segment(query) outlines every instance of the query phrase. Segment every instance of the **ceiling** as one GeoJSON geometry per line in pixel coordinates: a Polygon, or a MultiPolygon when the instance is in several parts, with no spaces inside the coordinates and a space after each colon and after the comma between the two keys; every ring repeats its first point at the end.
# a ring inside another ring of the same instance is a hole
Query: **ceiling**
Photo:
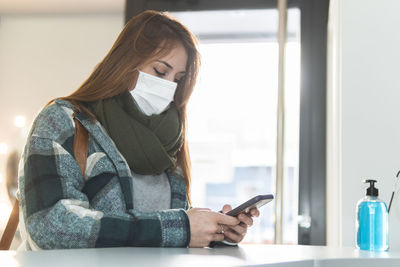
{"type": "Polygon", "coordinates": [[[105,14],[110,13],[124,13],[125,0],[0,0],[0,15],[5,15],[10,14],[14,15],[23,14],[81,14],[93,13],[94,14],[101,13],[105,14]]]}

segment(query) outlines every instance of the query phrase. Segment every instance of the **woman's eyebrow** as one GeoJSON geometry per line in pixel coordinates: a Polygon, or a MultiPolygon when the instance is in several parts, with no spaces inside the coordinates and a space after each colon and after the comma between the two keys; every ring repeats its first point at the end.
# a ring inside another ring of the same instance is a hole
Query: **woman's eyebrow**
{"type": "Polygon", "coordinates": [[[172,69],[174,68],[168,63],[164,61],[158,60],[157,61],[164,64],[169,68],[172,69]]]}
{"type": "MultiPolygon", "coordinates": [[[[168,67],[168,68],[173,69],[173,68],[168,62],[160,60],[158,60],[156,61],[162,63],[168,67]]],[[[178,72],[181,73],[186,73],[186,71],[180,71],[182,72],[178,72]]]]}

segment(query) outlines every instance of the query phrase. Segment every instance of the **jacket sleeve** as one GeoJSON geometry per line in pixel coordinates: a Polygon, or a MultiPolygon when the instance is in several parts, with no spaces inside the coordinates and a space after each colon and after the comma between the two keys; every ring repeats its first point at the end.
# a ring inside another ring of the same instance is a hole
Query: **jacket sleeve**
{"type": "Polygon", "coordinates": [[[174,209],[150,213],[134,214],[128,211],[118,213],[118,216],[107,216],[100,211],[91,209],[87,197],[82,191],[84,183],[79,167],[71,153],[61,144],[53,139],[32,135],[28,139],[20,165],[19,182],[19,195],[20,203],[23,213],[23,220],[28,237],[26,237],[31,249],[89,248],[94,247],[139,246],[187,246],[190,240],[189,221],[186,212],[182,209],[174,209]]]}

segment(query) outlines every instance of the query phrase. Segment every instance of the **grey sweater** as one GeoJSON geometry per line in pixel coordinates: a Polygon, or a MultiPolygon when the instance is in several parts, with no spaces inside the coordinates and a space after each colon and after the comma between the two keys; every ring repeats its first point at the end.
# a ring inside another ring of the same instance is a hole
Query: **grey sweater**
{"type": "Polygon", "coordinates": [[[132,172],[133,180],[132,178],[133,190],[133,201],[134,209],[141,212],[152,212],[162,210],[166,210],[170,208],[171,197],[171,193],[170,186],[167,174],[165,172],[159,175],[143,175],[137,174],[132,172]]]}

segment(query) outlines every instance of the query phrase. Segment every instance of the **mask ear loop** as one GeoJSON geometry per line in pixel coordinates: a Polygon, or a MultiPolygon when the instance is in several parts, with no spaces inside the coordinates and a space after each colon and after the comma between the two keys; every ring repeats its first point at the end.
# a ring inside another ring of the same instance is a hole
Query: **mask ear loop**
{"type": "Polygon", "coordinates": [[[396,179],[394,191],[392,193],[389,205],[388,212],[389,214],[391,207],[392,203],[396,189],[398,188],[399,179],[398,178],[400,174],[400,171],[399,171],[396,176],[396,179]]]}

